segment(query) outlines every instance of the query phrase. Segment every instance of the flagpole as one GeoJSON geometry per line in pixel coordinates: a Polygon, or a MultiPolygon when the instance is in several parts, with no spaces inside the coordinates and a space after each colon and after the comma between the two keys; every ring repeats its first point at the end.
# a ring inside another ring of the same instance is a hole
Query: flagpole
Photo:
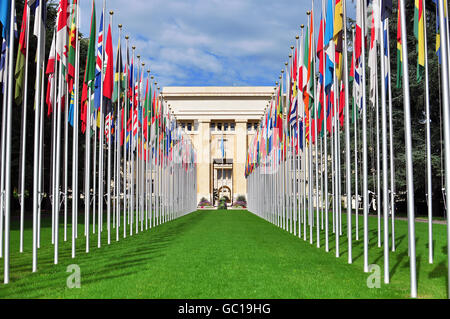
{"type": "MultiPolygon", "coordinates": [[[[324,206],[325,204],[325,251],[329,253],[329,221],[328,184],[328,159],[327,130],[327,126],[328,108],[326,96],[326,72],[325,68],[326,62],[326,58],[325,47],[322,51],[323,67],[324,69],[322,70],[324,79],[323,82],[324,88],[323,92],[324,114],[323,125],[324,135],[323,139],[324,159],[324,182],[325,196],[324,194],[325,201],[324,206]]],[[[325,0],[322,0],[322,16],[326,18],[325,7],[325,0]]],[[[325,18],[323,18],[321,23],[323,23],[325,18]]],[[[325,29],[325,25],[323,28],[325,29]]]]}
{"type": "Polygon", "coordinates": [[[391,73],[390,61],[389,28],[389,17],[385,21],[388,34],[386,44],[387,52],[388,56],[387,60],[388,76],[388,86],[389,108],[389,121],[390,157],[390,184],[391,192],[390,196],[391,204],[391,240],[392,251],[395,252],[395,164],[394,147],[393,132],[394,128],[393,125],[393,121],[392,108],[393,110],[392,101],[391,73]]]}
{"type": "Polygon", "coordinates": [[[366,5],[365,0],[362,7],[362,17],[363,17],[361,26],[362,32],[361,56],[362,62],[362,82],[361,80],[362,92],[363,122],[362,126],[363,142],[363,192],[364,236],[364,241],[363,245],[364,249],[364,271],[365,273],[369,272],[368,249],[369,238],[368,227],[368,204],[369,206],[368,197],[368,165],[367,142],[367,118],[366,95],[366,77],[365,46],[364,42],[365,36],[365,30],[366,18],[365,20],[366,5]]]}
{"type": "Polygon", "coordinates": [[[75,44],[76,49],[75,70],[75,81],[73,90],[75,95],[74,102],[73,129],[73,164],[72,171],[73,169],[72,178],[72,258],[75,258],[76,246],[78,215],[78,145],[78,110],[79,106],[78,102],[79,90],[79,44],[80,40],[78,35],[79,25],[79,8],[77,3],[75,8],[76,12],[76,34],[74,35],[76,43],[75,44]]]}
{"type": "MultiPolygon", "coordinates": [[[[6,155],[5,176],[6,174],[5,183],[5,206],[4,239],[4,283],[9,284],[9,272],[10,250],[10,229],[11,183],[11,144],[12,114],[13,94],[12,90],[13,76],[13,58],[14,54],[9,54],[8,68],[9,72],[8,77],[8,93],[6,131],[6,155]]],[[[9,39],[10,43],[9,48],[10,53],[14,52],[14,24],[15,0],[11,1],[10,30],[9,39]]]]}
{"type": "Polygon", "coordinates": [[[349,83],[347,51],[347,29],[346,25],[347,19],[346,4],[346,0],[343,0],[343,20],[344,24],[343,31],[344,31],[343,48],[344,74],[345,108],[345,143],[346,163],[347,205],[347,226],[348,248],[348,263],[352,265],[352,207],[351,196],[352,192],[351,187],[351,164],[350,135],[349,102],[349,89],[348,87],[349,83]]]}
{"type": "Polygon", "coordinates": [[[22,106],[23,110],[22,125],[23,125],[22,130],[21,157],[21,164],[20,201],[21,205],[20,218],[20,253],[23,253],[24,227],[24,221],[25,199],[25,176],[26,142],[27,111],[28,94],[28,73],[29,39],[29,33],[30,11],[26,0],[24,8],[27,12],[25,32],[26,42],[25,65],[24,85],[23,98],[23,102],[22,106]]]}
{"type": "MultiPolygon", "coordinates": [[[[3,106],[2,123],[1,156],[1,169],[0,176],[1,174],[0,205],[0,258],[4,257],[3,256],[3,224],[5,212],[4,210],[5,200],[5,182],[6,184],[5,175],[5,164],[6,142],[6,129],[7,107],[5,107],[8,102],[8,76],[3,83],[3,106]]],[[[5,56],[5,61],[9,61],[9,49],[6,45],[5,56]]],[[[8,74],[9,69],[8,68],[9,63],[5,63],[4,69],[4,73],[8,74]]]]}
{"type": "MultiPolygon", "coordinates": [[[[107,124],[108,134],[106,137],[108,141],[107,168],[107,179],[106,183],[107,189],[107,228],[107,236],[108,234],[107,241],[109,246],[111,242],[111,158],[112,154],[111,149],[111,141],[112,137],[111,130],[111,125],[112,117],[111,110],[107,110],[108,114],[106,115],[109,119],[107,124]]],[[[113,17],[114,11],[109,11],[110,17],[108,31],[111,27],[113,22],[113,17]]],[[[108,60],[113,58],[112,57],[108,57],[108,60]]],[[[104,52],[107,49],[105,48],[104,52]]],[[[108,33],[109,35],[109,30],[108,33]]]]}
{"type": "Polygon", "coordinates": [[[123,153],[123,190],[124,196],[123,194],[124,201],[123,205],[124,209],[123,222],[123,238],[126,238],[127,230],[127,197],[128,187],[127,183],[128,179],[128,173],[127,150],[127,142],[126,140],[128,132],[128,126],[127,117],[128,107],[129,77],[130,72],[129,71],[128,58],[129,60],[129,35],[125,36],[126,41],[127,59],[127,65],[126,69],[127,71],[125,85],[123,113],[124,114],[122,131],[124,131],[123,142],[124,148],[123,153]]]}
{"type": "Polygon", "coordinates": [[[101,66],[100,101],[100,108],[98,116],[100,117],[99,146],[99,166],[98,173],[99,171],[98,182],[98,192],[99,190],[98,199],[98,242],[97,244],[99,249],[101,246],[101,234],[103,227],[103,213],[104,179],[103,173],[104,157],[104,120],[103,109],[104,105],[103,101],[104,83],[104,74],[105,52],[105,23],[106,0],[104,0],[103,3],[103,15],[102,13],[103,21],[102,52],[101,66]]]}
{"type": "MultiPolygon", "coordinates": [[[[425,82],[424,80],[425,88],[425,102],[426,124],[426,144],[427,162],[426,166],[427,172],[427,191],[428,213],[428,239],[429,263],[433,265],[433,224],[433,218],[432,191],[432,174],[431,151],[431,134],[430,121],[431,123],[430,114],[429,87],[428,55],[427,54],[428,51],[426,23],[423,21],[424,50],[425,82]]],[[[421,0],[422,1],[423,15],[424,20],[426,16],[426,10],[425,1],[421,0]]]]}
{"type": "MultiPolygon", "coordinates": [[[[382,174],[383,184],[382,192],[383,208],[384,224],[383,228],[384,234],[384,283],[387,284],[390,282],[389,257],[389,227],[388,204],[389,200],[388,193],[388,167],[387,152],[388,154],[387,145],[387,121],[386,98],[386,84],[385,80],[386,72],[386,58],[385,51],[384,28],[385,21],[381,20],[381,24],[383,27],[380,36],[380,41],[381,71],[382,75],[381,80],[381,103],[382,111],[381,109],[382,121],[382,165],[383,169],[382,174]]],[[[379,212],[381,199],[379,197],[377,208],[379,212]]]]}
{"type": "MultiPolygon", "coordinates": [[[[86,115],[86,119],[85,144],[86,142],[85,159],[86,163],[85,165],[86,169],[85,174],[85,224],[87,225],[86,232],[85,237],[86,235],[86,253],[89,253],[89,242],[90,232],[89,228],[90,222],[90,167],[91,143],[91,118],[92,114],[91,109],[91,85],[88,88],[88,94],[86,115]]],[[[94,151],[95,154],[95,148],[94,151]]],[[[95,179],[94,182],[95,185],[95,179]]]]}
{"type": "MultiPolygon", "coordinates": [[[[449,77],[448,68],[449,64],[448,55],[448,36],[447,31],[448,31],[445,19],[444,4],[444,0],[439,0],[439,4],[438,8],[439,12],[439,19],[441,39],[444,43],[441,46],[442,53],[441,57],[442,61],[441,73],[443,90],[442,94],[442,98],[444,125],[443,124],[444,129],[445,159],[445,184],[447,188],[450,183],[450,123],[449,116],[450,118],[449,87],[449,77]]],[[[450,265],[450,214],[447,213],[447,257],[450,265]]],[[[403,35],[404,25],[406,24],[404,19],[402,19],[402,43],[403,41],[403,35]]],[[[448,283],[448,296],[450,296],[450,283],[448,283]]],[[[450,278],[450,268],[448,268],[448,278],[450,278]]],[[[412,284],[415,277],[411,276],[412,284]]],[[[404,3],[402,1],[402,11],[404,7],[404,3]]],[[[412,293],[416,291],[413,289],[412,293]]],[[[405,38],[406,40],[406,33],[405,38]]]]}
{"type": "MultiPolygon", "coordinates": [[[[410,103],[409,80],[408,52],[407,45],[406,20],[404,12],[405,14],[405,7],[404,0],[400,0],[400,5],[402,50],[403,64],[403,80],[404,84],[403,88],[404,98],[404,108],[405,136],[407,180],[408,206],[408,220],[410,252],[410,268],[411,290],[411,297],[416,299],[417,295],[416,259],[416,249],[414,199],[413,169],[412,148],[412,137],[411,126],[410,103]]],[[[444,107],[445,112],[444,119],[447,123],[449,113],[447,113],[448,109],[444,107]]],[[[444,84],[444,92],[448,91],[448,84],[444,84]]],[[[448,130],[448,126],[444,125],[447,132],[448,130]]],[[[446,153],[449,154],[446,146],[446,153]]],[[[446,157],[446,161],[448,161],[449,157],[446,157]]],[[[450,168],[449,162],[447,168],[450,168]]],[[[442,6],[438,9],[441,10],[442,6]]]]}
{"type": "MultiPolygon", "coordinates": [[[[134,121],[135,115],[134,108],[135,110],[134,95],[134,69],[133,73],[131,80],[131,89],[132,93],[131,98],[131,111],[132,115],[130,143],[130,155],[131,171],[130,184],[131,188],[130,195],[130,199],[131,203],[130,208],[130,236],[134,235],[133,234],[133,221],[135,212],[134,201],[134,143],[134,121]]],[[[134,61],[135,50],[136,48],[134,45],[132,48],[132,61],[134,61]]],[[[134,68],[134,64],[133,67],[134,68]]]]}
{"type": "Polygon", "coordinates": [[[63,167],[64,173],[64,191],[63,195],[64,207],[64,241],[67,241],[67,209],[68,211],[67,205],[68,199],[67,201],[68,193],[68,124],[68,118],[69,105],[71,97],[69,94],[68,85],[67,81],[65,76],[62,81],[63,83],[64,96],[66,96],[64,101],[65,105],[64,106],[64,169],[63,167]]]}
{"type": "MultiPolygon", "coordinates": [[[[42,40],[43,35],[42,30],[42,22],[39,20],[38,29],[37,56],[36,73],[35,109],[34,151],[33,156],[34,159],[33,164],[33,172],[34,170],[33,179],[33,232],[32,265],[32,273],[37,272],[37,259],[38,237],[37,232],[38,220],[39,192],[39,178],[42,173],[39,166],[39,144],[40,134],[39,136],[40,126],[44,124],[40,122],[40,117],[41,107],[40,103],[41,83],[41,72],[44,73],[43,64],[41,64],[41,60],[43,60],[41,51],[42,47],[42,40]]],[[[35,19],[41,19],[42,15],[42,7],[40,4],[36,11],[35,19]]]]}
{"type": "MultiPolygon", "coordinates": [[[[0,258],[4,257],[3,256],[3,223],[5,211],[4,212],[5,198],[5,164],[6,142],[6,129],[7,107],[6,107],[8,100],[8,76],[3,83],[3,104],[2,125],[1,154],[1,170],[0,174],[1,178],[0,186],[1,184],[0,195],[0,258]]],[[[6,45],[5,56],[5,61],[9,61],[9,49],[6,45]]],[[[5,63],[4,69],[4,73],[8,75],[8,64],[10,63],[5,63]]]]}
{"type": "MultiPolygon", "coordinates": [[[[37,227],[37,248],[40,248],[40,236],[41,216],[41,212],[43,195],[42,188],[43,190],[42,179],[43,171],[44,167],[43,167],[44,137],[44,124],[43,126],[44,120],[44,95],[45,64],[44,57],[42,57],[42,65],[41,86],[40,109],[40,119],[39,142],[39,161],[38,168],[39,166],[38,183],[38,193],[37,191],[39,197],[38,202],[37,227]]],[[[41,40],[44,44],[46,34],[41,31],[43,39],[41,40]]]]}
{"type": "MultiPolygon", "coordinates": [[[[116,142],[117,150],[116,148],[117,158],[117,179],[116,184],[117,188],[116,195],[116,207],[117,211],[116,224],[116,241],[119,241],[120,215],[121,217],[121,179],[120,175],[121,163],[121,143],[120,138],[123,128],[124,123],[122,121],[121,114],[121,89],[123,73],[122,51],[121,46],[119,46],[120,62],[118,60],[119,66],[119,77],[118,81],[117,110],[117,124],[118,132],[116,132],[116,142]]],[[[118,24],[119,40],[119,44],[122,38],[122,24],[118,24]]],[[[123,171],[125,177],[125,168],[123,171]]],[[[124,161],[124,169],[125,167],[125,159],[124,161]]],[[[124,210],[124,217],[125,215],[125,208],[124,210]]],[[[124,188],[125,190],[125,183],[124,188]]],[[[124,226],[125,228],[125,221],[124,226]]]]}

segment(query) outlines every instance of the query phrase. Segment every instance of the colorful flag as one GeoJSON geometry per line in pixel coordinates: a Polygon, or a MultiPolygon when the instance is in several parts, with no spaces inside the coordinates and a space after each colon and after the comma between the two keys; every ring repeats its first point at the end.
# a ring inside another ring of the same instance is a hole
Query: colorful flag
{"type": "Polygon", "coordinates": [[[125,89],[124,80],[123,66],[122,55],[121,44],[121,40],[119,37],[117,52],[117,59],[114,80],[113,102],[113,103],[117,103],[119,98],[119,87],[120,89],[121,97],[123,94],[125,89]]]}
{"type": "Polygon", "coordinates": [[[402,68],[402,64],[403,60],[402,55],[402,48],[401,27],[401,18],[400,3],[399,1],[398,8],[398,15],[397,36],[397,85],[396,83],[397,88],[401,88],[402,86],[402,72],[403,74],[402,68]]]}
{"type": "Polygon", "coordinates": [[[54,33],[48,61],[47,66],[46,73],[48,77],[48,81],[46,99],[46,103],[48,107],[48,108],[47,114],[49,118],[53,110],[53,105],[55,94],[55,73],[56,51],[56,38],[55,33],[54,33]]]}
{"type": "Polygon", "coordinates": [[[425,64],[425,50],[424,27],[424,23],[423,4],[422,0],[415,0],[414,21],[414,35],[417,41],[417,50],[418,54],[417,67],[417,80],[418,82],[422,81],[425,64]]]}
{"type": "MultiPolygon", "coordinates": [[[[94,84],[96,72],[96,59],[95,54],[96,36],[96,25],[95,4],[95,0],[93,0],[92,5],[91,25],[89,42],[86,63],[81,102],[81,110],[80,114],[81,124],[81,130],[84,134],[86,130],[87,111],[88,99],[92,102],[92,95],[94,92],[95,88],[94,84]],[[89,87],[91,92],[91,97],[88,97],[89,92],[89,87]]],[[[89,115],[94,109],[96,108],[90,108],[89,115]]]]}
{"type": "Polygon", "coordinates": [[[68,28],[67,24],[68,18],[68,0],[61,0],[58,7],[57,25],[56,44],[57,59],[62,62],[62,73],[65,74],[65,70],[67,67],[68,49],[68,45],[67,41],[68,37],[68,28]]]}
{"type": "Polygon", "coordinates": [[[0,22],[2,26],[2,37],[6,39],[9,32],[10,17],[11,11],[10,7],[11,5],[11,0],[4,0],[0,1],[0,22]]]}
{"type": "Polygon", "coordinates": [[[368,66],[370,70],[370,78],[369,85],[370,83],[369,95],[369,99],[372,106],[375,106],[376,100],[376,94],[377,72],[377,53],[378,31],[378,21],[380,21],[378,9],[377,5],[372,6],[371,40],[370,45],[368,62],[368,66]]]}
{"type": "Polygon", "coordinates": [[[108,30],[107,38],[106,42],[105,59],[106,68],[104,81],[103,86],[103,91],[104,103],[103,110],[104,114],[108,115],[108,114],[112,113],[112,98],[114,83],[114,72],[113,51],[111,29],[111,25],[109,25],[108,30]]]}
{"type": "Polygon", "coordinates": [[[78,9],[77,0],[73,0],[72,10],[71,15],[71,24],[69,40],[68,66],[67,79],[69,91],[69,94],[71,94],[74,87],[75,71],[76,49],[76,44],[78,36],[77,27],[77,11],[78,9]]]}
{"type": "Polygon", "coordinates": [[[333,0],[328,0],[326,20],[324,40],[326,55],[325,89],[328,94],[331,89],[331,87],[334,81],[334,70],[335,48],[335,44],[333,40],[334,34],[334,29],[333,16],[334,18],[333,9],[333,0]]]}
{"type": "Polygon", "coordinates": [[[103,26],[104,20],[103,13],[102,13],[100,21],[100,25],[98,37],[98,41],[97,54],[96,62],[95,83],[95,99],[94,104],[96,109],[100,109],[102,95],[101,97],[102,76],[103,60],[103,26]]]}
{"type": "Polygon", "coordinates": [[[29,13],[29,8],[26,0],[25,3],[23,13],[19,44],[18,47],[17,57],[14,76],[15,76],[15,101],[17,105],[21,104],[23,100],[23,89],[24,83],[25,63],[28,41],[28,34],[27,17],[29,13]]]}

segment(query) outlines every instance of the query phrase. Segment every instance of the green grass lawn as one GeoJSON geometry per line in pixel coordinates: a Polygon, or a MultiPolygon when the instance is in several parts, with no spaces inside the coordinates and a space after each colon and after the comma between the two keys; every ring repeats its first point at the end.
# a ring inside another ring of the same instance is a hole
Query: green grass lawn
{"type": "MultiPolygon", "coordinates": [[[[82,221],[79,230],[80,235],[77,244],[77,257],[72,260],[70,237],[67,243],[60,243],[60,265],[53,265],[53,247],[51,243],[50,220],[43,220],[42,247],[39,251],[38,273],[31,274],[31,222],[27,220],[25,238],[25,253],[19,254],[19,227],[14,221],[11,237],[11,283],[7,285],[0,284],[0,298],[245,298],[409,298],[409,261],[407,253],[407,222],[396,221],[397,252],[390,254],[391,285],[382,284],[381,289],[369,289],[366,284],[368,274],[363,273],[362,239],[354,244],[354,261],[352,265],[347,264],[347,242],[345,236],[341,237],[341,258],[337,259],[334,252],[334,237],[330,236],[330,253],[324,252],[322,234],[322,248],[317,248],[304,241],[246,211],[199,211],[124,240],[116,241],[114,236],[111,245],[106,245],[106,227],[102,236],[103,248],[96,248],[97,235],[91,235],[91,252],[86,255],[82,221]],[[81,269],[81,289],[68,289],[66,285],[66,267],[71,264],[78,264],[81,269]]],[[[435,245],[435,264],[429,266],[427,256],[427,224],[416,223],[417,249],[418,293],[420,298],[447,298],[446,225],[434,225],[435,245]]],[[[377,247],[375,218],[370,218],[370,263],[383,265],[383,249],[377,247]]],[[[0,278],[3,283],[3,259],[0,259],[0,278]]]]}

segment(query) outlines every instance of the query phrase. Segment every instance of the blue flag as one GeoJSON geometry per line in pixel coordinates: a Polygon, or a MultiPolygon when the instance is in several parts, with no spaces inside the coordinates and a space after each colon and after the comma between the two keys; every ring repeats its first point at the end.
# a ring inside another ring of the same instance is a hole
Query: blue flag
{"type": "Polygon", "coordinates": [[[103,55],[102,57],[103,51],[103,12],[102,14],[100,24],[98,40],[97,59],[96,63],[95,84],[95,97],[94,104],[95,108],[99,109],[101,104],[102,94],[101,90],[102,82],[103,55]]]}
{"type": "Polygon", "coordinates": [[[1,0],[0,3],[0,22],[2,25],[2,37],[6,39],[9,30],[10,18],[10,11],[11,0],[1,0]]]}

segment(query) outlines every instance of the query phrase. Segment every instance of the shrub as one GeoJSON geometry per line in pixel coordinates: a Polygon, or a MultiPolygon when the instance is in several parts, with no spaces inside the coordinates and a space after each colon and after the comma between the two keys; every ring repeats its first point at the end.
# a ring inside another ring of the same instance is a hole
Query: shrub
{"type": "Polygon", "coordinates": [[[233,207],[239,207],[246,208],[247,204],[245,201],[237,201],[233,203],[233,207]]]}
{"type": "Polygon", "coordinates": [[[246,197],[243,195],[239,195],[236,200],[236,202],[242,202],[247,203],[246,201],[246,197]]]}
{"type": "Polygon", "coordinates": [[[221,210],[227,210],[227,204],[228,198],[224,196],[225,197],[223,197],[219,200],[219,204],[218,209],[221,210]]]}
{"type": "Polygon", "coordinates": [[[198,203],[198,207],[210,207],[214,206],[205,198],[202,198],[200,202],[198,203]]]}

